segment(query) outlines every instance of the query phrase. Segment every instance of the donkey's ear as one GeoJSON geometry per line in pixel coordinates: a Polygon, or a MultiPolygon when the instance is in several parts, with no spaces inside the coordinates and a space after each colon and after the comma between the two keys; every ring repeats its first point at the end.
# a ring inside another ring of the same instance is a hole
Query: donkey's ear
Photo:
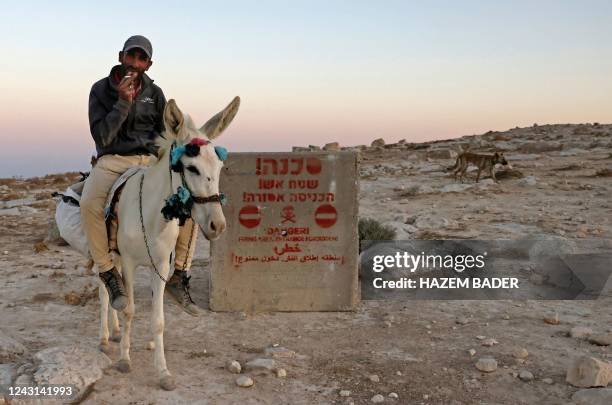
{"type": "Polygon", "coordinates": [[[217,137],[227,128],[234,118],[239,108],[240,103],[240,99],[237,95],[229,104],[225,109],[218,113],[210,119],[200,128],[200,132],[202,132],[211,140],[217,137]]]}
{"type": "Polygon", "coordinates": [[[172,137],[176,138],[180,133],[184,123],[184,119],[183,114],[177,105],[174,99],[170,99],[167,103],[164,110],[164,126],[166,131],[170,133],[172,137]]]}

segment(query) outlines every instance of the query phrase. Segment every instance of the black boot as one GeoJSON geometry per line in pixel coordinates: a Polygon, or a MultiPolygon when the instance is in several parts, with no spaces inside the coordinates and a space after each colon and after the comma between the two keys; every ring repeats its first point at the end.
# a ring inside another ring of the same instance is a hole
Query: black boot
{"type": "Polygon", "coordinates": [[[174,273],[166,285],[165,289],[172,298],[180,305],[183,310],[193,316],[199,316],[202,311],[193,301],[189,293],[189,282],[191,277],[187,275],[187,272],[176,269],[174,273]]]}
{"type": "Polygon", "coordinates": [[[127,306],[128,300],[122,277],[119,273],[116,268],[111,269],[111,270],[99,273],[99,277],[101,278],[105,285],[109,295],[111,306],[114,309],[120,311],[124,310],[127,306]]]}

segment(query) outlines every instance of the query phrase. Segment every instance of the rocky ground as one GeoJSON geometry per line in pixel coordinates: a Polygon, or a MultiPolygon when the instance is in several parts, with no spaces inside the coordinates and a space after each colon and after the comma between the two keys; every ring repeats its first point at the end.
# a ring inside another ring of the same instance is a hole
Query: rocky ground
{"type": "MultiPolygon", "coordinates": [[[[132,337],[132,373],[123,375],[110,365],[118,358],[118,344],[113,343],[110,358],[98,351],[98,304],[95,276],[87,271],[84,259],[68,247],[51,242],[48,230],[56,206],[49,193],[62,190],[79,177],[76,172],[37,179],[0,179],[0,385],[69,381],[80,388],[82,403],[325,404],[363,404],[380,402],[400,404],[612,404],[612,388],[578,388],[566,383],[567,371],[580,356],[591,356],[603,362],[583,366],[605,380],[611,378],[612,296],[589,301],[364,301],[355,313],[206,313],[200,318],[189,317],[168,300],[166,307],[166,356],[170,370],[177,376],[178,389],[170,393],[159,389],[147,345],[150,305],[147,270],[139,271],[136,286],[136,314],[132,337]],[[226,362],[236,359],[254,383],[250,388],[239,387],[226,362]]],[[[509,239],[525,237],[568,239],[612,238],[612,125],[586,124],[537,126],[419,144],[404,142],[389,145],[378,139],[370,146],[348,147],[361,152],[360,216],[376,219],[396,229],[398,239],[509,239]],[[482,152],[503,151],[512,168],[500,170],[499,185],[486,177],[475,185],[474,174],[461,185],[445,171],[461,148],[482,152]]],[[[200,306],[207,308],[208,245],[201,239],[193,274],[194,298],[200,306]]],[[[328,144],[325,149],[336,150],[340,145],[328,144]]]]}

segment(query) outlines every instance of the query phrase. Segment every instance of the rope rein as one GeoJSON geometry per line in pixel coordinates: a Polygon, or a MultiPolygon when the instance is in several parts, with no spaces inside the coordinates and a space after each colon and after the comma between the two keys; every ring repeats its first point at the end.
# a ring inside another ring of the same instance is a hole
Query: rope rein
{"type": "MultiPolygon", "coordinates": [[[[151,254],[146,233],[143,216],[142,201],[142,193],[144,177],[145,173],[143,172],[140,180],[139,197],[139,211],[142,231],[147,252],[149,258],[152,266],[159,278],[165,283],[168,281],[161,275],[154,262],[151,254]]],[[[170,265],[172,261],[172,253],[170,256],[170,265]]]]}

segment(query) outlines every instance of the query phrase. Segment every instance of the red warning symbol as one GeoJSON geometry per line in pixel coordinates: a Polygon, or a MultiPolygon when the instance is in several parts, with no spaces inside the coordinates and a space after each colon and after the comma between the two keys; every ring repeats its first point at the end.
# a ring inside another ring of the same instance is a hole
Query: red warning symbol
{"type": "Polygon", "coordinates": [[[337,211],[332,205],[328,204],[320,205],[316,210],[314,215],[316,223],[323,228],[328,228],[332,226],[336,223],[337,219],[337,211]]]}
{"type": "Polygon", "coordinates": [[[253,205],[248,205],[241,208],[239,212],[239,216],[238,218],[241,225],[247,228],[253,228],[259,225],[261,221],[261,215],[260,211],[258,207],[253,205]]]}

